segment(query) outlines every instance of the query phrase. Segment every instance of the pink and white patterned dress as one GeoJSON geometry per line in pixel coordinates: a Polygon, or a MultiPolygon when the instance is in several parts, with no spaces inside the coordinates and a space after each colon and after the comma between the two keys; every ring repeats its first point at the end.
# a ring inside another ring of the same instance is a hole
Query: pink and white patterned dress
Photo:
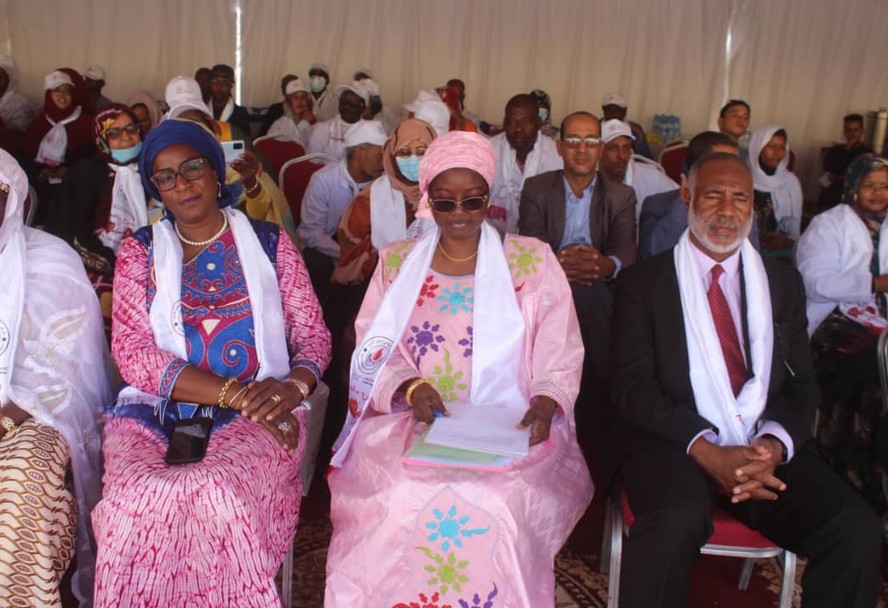
{"type": "MultiPolygon", "coordinates": [[[[156,347],[148,313],[155,291],[150,227],[123,241],[115,275],[112,350],[124,379],[140,390],[160,397],[155,404],[114,404],[107,410],[104,434],[105,486],[103,498],[92,514],[98,547],[96,575],[96,606],[196,607],[225,606],[275,608],[281,604],[273,578],[295,533],[301,494],[299,467],[304,451],[304,424],[300,430],[299,449],[292,455],[283,450],[267,430],[229,409],[177,402],[170,398],[177,376],[188,364],[225,376],[249,380],[259,367],[250,302],[235,243],[230,230],[182,267],[182,316],[185,329],[187,361],[156,347]],[[205,459],[195,464],[168,466],[164,461],[170,431],[177,420],[197,417],[213,418],[213,428],[205,459]]],[[[303,264],[290,239],[268,223],[255,222],[254,229],[277,272],[292,366],[308,367],[319,377],[330,357],[330,338],[303,264]]]]}
{"type": "MultiPolygon", "coordinates": [[[[561,410],[554,418],[549,440],[531,448],[530,453],[501,472],[428,467],[402,463],[401,456],[421,432],[403,401],[392,404],[392,397],[405,379],[427,377],[447,402],[467,401],[471,385],[475,283],[473,276],[447,276],[431,270],[426,277],[400,343],[379,375],[369,407],[343,466],[329,473],[333,533],[327,563],[326,607],[443,608],[542,608],[554,606],[554,558],[592,498],[593,487],[588,469],[576,441],[573,410],[582,368],[583,348],[568,284],[549,246],[535,239],[509,235],[503,245],[526,328],[522,373],[529,377],[530,396],[544,395],[555,399],[561,410]]],[[[359,343],[384,295],[415,242],[399,242],[384,249],[355,325],[359,343]]]]}

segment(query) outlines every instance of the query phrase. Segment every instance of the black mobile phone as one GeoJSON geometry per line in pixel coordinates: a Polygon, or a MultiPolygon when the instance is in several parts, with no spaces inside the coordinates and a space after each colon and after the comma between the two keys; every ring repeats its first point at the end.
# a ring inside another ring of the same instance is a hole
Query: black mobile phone
{"type": "Polygon", "coordinates": [[[177,422],[173,430],[165,458],[167,464],[172,465],[199,462],[205,455],[210,436],[212,425],[212,419],[206,418],[194,418],[196,419],[181,420],[177,422]]]}

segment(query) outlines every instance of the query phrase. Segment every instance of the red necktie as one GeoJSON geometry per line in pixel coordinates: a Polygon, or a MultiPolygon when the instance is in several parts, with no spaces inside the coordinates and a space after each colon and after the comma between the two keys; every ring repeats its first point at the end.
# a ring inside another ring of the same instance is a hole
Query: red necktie
{"type": "Polygon", "coordinates": [[[716,264],[711,271],[712,281],[707,295],[711,312],[727,368],[734,395],[738,395],[748,378],[745,362],[734,322],[725,296],[718,283],[719,277],[725,272],[721,264],[716,264]]]}

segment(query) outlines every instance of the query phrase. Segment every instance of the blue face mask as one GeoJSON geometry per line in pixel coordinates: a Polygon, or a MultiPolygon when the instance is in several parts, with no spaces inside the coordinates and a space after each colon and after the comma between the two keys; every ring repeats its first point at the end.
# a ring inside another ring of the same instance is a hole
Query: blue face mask
{"type": "Polygon", "coordinates": [[[136,158],[142,149],[142,141],[132,147],[127,149],[114,149],[110,150],[110,154],[114,161],[119,164],[124,164],[136,158]]]}
{"type": "Polygon", "coordinates": [[[324,90],[327,84],[327,80],[321,76],[311,76],[309,79],[309,87],[313,93],[318,93],[324,90]]]}
{"type": "Polygon", "coordinates": [[[409,181],[417,183],[419,179],[418,175],[420,163],[423,157],[413,155],[408,157],[395,157],[398,168],[403,177],[409,181]]]}
{"type": "Polygon", "coordinates": [[[538,115],[539,113],[540,120],[544,122],[548,120],[549,116],[549,110],[545,108],[539,108],[538,115]]]}

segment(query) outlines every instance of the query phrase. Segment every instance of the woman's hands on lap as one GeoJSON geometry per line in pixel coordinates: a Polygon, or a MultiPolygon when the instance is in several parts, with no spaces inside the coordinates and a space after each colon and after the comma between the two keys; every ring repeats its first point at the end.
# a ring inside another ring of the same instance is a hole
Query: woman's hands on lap
{"type": "Polygon", "coordinates": [[[450,415],[446,408],[440,395],[431,384],[426,382],[416,387],[411,396],[412,405],[414,417],[417,421],[427,424],[431,424],[434,420],[436,412],[444,416],[450,415]]]}
{"type": "Polygon", "coordinates": [[[531,428],[531,432],[529,441],[529,445],[533,446],[548,439],[550,435],[551,421],[558,407],[557,403],[549,397],[539,396],[533,399],[531,404],[521,421],[516,427],[522,429],[531,428]]]}
{"type": "Polygon", "coordinates": [[[291,383],[282,382],[274,378],[268,378],[250,383],[244,396],[236,405],[242,415],[250,417],[254,422],[267,422],[278,424],[294,409],[301,404],[304,399],[302,392],[291,383]]]}
{"type": "Polygon", "coordinates": [[[257,423],[266,428],[272,434],[283,449],[292,454],[298,446],[299,430],[299,421],[289,412],[287,412],[277,420],[269,420],[261,419],[257,423]]]}

